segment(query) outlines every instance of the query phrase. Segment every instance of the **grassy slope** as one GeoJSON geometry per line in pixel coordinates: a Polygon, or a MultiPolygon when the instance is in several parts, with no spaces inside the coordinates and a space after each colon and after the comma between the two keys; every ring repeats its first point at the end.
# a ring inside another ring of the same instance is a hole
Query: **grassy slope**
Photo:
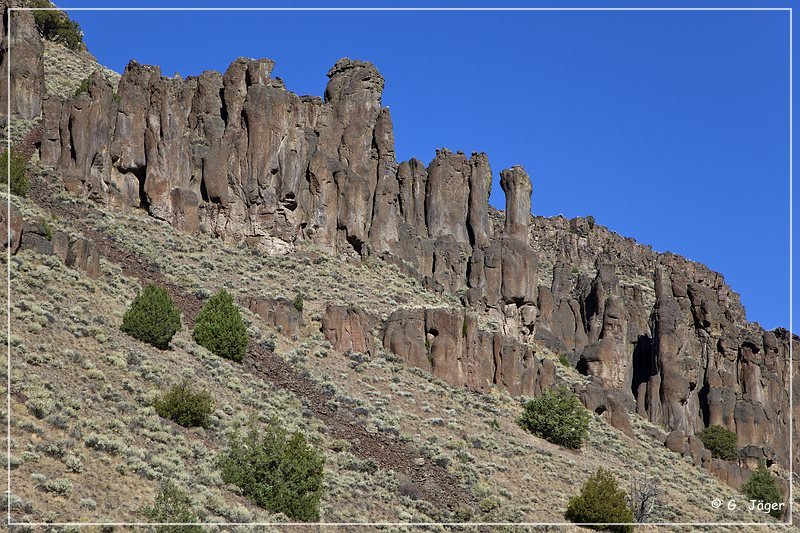
{"type": "MultiPolygon", "coordinates": [[[[326,455],[326,492],[321,505],[324,521],[427,520],[436,514],[425,501],[414,501],[405,489],[398,492],[398,477],[357,459],[348,450],[353,443],[332,441],[298,399],[254,379],[233,364],[217,358],[193,344],[185,328],[175,339],[173,350],[161,352],[119,333],[120,320],[138,285],[104,260],[102,279],[94,281],[48,257],[25,251],[12,259],[13,429],[13,481],[16,495],[32,507],[30,515],[62,520],[128,520],[142,518],[138,511],[154,497],[161,476],[172,477],[191,492],[195,508],[205,519],[240,521],[273,519],[222,485],[213,458],[225,445],[225,434],[254,416],[262,422],[276,415],[290,428],[304,431],[326,455]],[[159,390],[186,376],[212,391],[219,405],[209,430],[185,430],[157,417],[150,403],[159,390]],[[45,488],[46,480],[63,480],[73,484],[70,494],[56,497],[45,488]],[[83,463],[82,472],[70,472],[64,460],[77,455],[83,463]],[[61,442],[67,451],[61,459],[48,456],[49,446],[61,442]],[[41,403],[41,420],[31,411],[41,403]]],[[[252,335],[275,339],[277,353],[334,392],[338,403],[358,408],[368,429],[396,435],[420,451],[419,461],[443,464],[468,484],[486,512],[472,517],[479,520],[560,521],[568,499],[598,466],[610,468],[624,481],[637,469],[662,477],[664,493],[661,519],[673,521],[733,519],[750,520],[748,514],[711,512],[708,494],[733,495],[733,491],[637,431],[638,439],[632,441],[593,415],[590,441],[582,452],[567,451],[523,432],[514,422],[520,411],[519,402],[499,392],[482,396],[450,387],[383,354],[361,363],[331,349],[320,333],[318,320],[327,301],[358,304],[382,315],[401,306],[447,305],[387,264],[376,262],[361,266],[322,256],[317,260],[269,255],[202,236],[190,237],[136,211],[112,212],[88,221],[149,260],[160,264],[167,275],[188,289],[209,294],[224,285],[237,294],[292,295],[297,291],[305,293],[305,325],[294,341],[260,324],[258,318],[247,313],[252,335]]],[[[570,369],[558,368],[568,380],[583,379],[570,369]]],[[[38,210],[28,200],[21,203],[30,216],[38,210]]]]}

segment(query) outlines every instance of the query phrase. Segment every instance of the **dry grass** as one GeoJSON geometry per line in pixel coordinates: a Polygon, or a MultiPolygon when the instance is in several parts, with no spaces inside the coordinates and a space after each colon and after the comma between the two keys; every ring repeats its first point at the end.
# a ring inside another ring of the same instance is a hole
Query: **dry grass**
{"type": "Polygon", "coordinates": [[[95,70],[100,70],[116,90],[120,74],[99,64],[94,57],[85,52],[79,53],[70,50],[60,43],[44,40],[45,93],[62,99],[72,97],[82,81],[89,77],[95,70]]]}

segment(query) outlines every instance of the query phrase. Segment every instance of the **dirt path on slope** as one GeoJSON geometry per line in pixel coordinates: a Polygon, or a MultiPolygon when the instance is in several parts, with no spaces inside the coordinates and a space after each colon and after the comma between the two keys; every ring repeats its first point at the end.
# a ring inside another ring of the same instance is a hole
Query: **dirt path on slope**
{"type": "MultiPolygon", "coordinates": [[[[414,461],[423,456],[408,445],[380,434],[368,433],[355,414],[344,406],[333,407],[329,402],[333,396],[323,391],[315,382],[301,374],[269,348],[255,343],[251,340],[248,352],[242,364],[252,374],[293,393],[327,426],[331,437],[352,443],[351,450],[356,456],[373,461],[381,467],[408,476],[417,487],[420,498],[428,501],[441,511],[453,512],[461,508],[475,509],[475,501],[469,492],[462,487],[458,479],[443,467],[427,462],[419,466],[414,461]]],[[[40,206],[66,220],[97,244],[106,260],[117,264],[125,275],[139,280],[142,284],[155,283],[166,289],[182,312],[187,324],[191,329],[204,302],[168,278],[157,265],[130,251],[87,223],[92,214],[99,213],[98,209],[82,205],[60,202],[40,179],[34,177],[29,195],[40,206]]]]}

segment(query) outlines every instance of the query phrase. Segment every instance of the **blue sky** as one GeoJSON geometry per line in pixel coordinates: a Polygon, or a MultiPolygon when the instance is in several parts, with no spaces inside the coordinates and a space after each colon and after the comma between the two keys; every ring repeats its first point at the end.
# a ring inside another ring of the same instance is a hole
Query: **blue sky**
{"type": "MultiPolygon", "coordinates": [[[[391,107],[398,158],[430,161],[437,147],[488,153],[495,176],[491,203],[502,209],[504,200],[497,181],[500,169],[521,163],[533,177],[533,212],[538,215],[594,216],[598,223],[659,250],[676,252],[711,266],[741,295],[749,317],[768,328],[789,326],[789,227],[789,12],[580,12],[135,12],[71,12],[84,28],[89,49],[106,65],[121,72],[129,59],[161,66],[163,74],[195,75],[206,69],[223,70],[237,56],[274,58],[275,72],[294,93],[322,95],[327,80],[325,73],[342,56],[375,62],[386,80],[383,104],[391,107]]],[[[224,2],[169,2],[169,6],[215,6],[224,2]]],[[[63,7],[90,7],[100,2],[60,1],[63,7]]],[[[168,5],[162,2],[130,2],[126,5],[168,5]]],[[[748,5],[738,1],[703,5],[748,5]]],[[[794,5],[760,2],[758,7],[794,5]]],[[[677,7],[681,4],[662,2],[653,5],[677,7]]],[[[584,2],[560,6],[604,5],[584,2]]],[[[266,4],[240,1],[239,6],[266,4]]]]}

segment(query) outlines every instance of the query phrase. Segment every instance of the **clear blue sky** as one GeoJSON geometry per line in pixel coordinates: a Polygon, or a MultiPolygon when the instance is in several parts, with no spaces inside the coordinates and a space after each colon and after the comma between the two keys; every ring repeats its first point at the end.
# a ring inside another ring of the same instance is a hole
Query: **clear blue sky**
{"type": "MultiPolygon", "coordinates": [[[[121,72],[129,59],[161,66],[163,74],[195,75],[206,69],[224,70],[236,56],[268,57],[277,61],[275,72],[294,93],[322,95],[329,67],[342,56],[373,61],[387,80],[383,102],[392,109],[398,158],[430,161],[437,147],[488,153],[495,175],[491,204],[503,208],[497,173],[512,164],[523,164],[533,178],[533,212],[539,215],[594,216],[599,224],[660,250],[679,253],[721,272],[742,298],[750,318],[769,328],[789,325],[788,268],[789,168],[789,12],[582,12],[357,12],[289,12],[139,13],[71,12],[85,30],[87,44],[102,63],[121,72]]],[[[103,2],[60,1],[64,7],[95,7],[103,2]]],[[[219,6],[225,3],[196,0],[168,5],[219,6]]],[[[791,3],[750,2],[759,6],[794,7],[791,3]]],[[[130,2],[126,5],[160,5],[164,2],[130,2]]],[[[734,1],[706,6],[748,5],[734,1]]],[[[681,4],[637,2],[637,6],[681,4]]],[[[266,5],[239,1],[238,6],[266,5]]],[[[561,5],[604,5],[588,2],[561,5]]]]}

